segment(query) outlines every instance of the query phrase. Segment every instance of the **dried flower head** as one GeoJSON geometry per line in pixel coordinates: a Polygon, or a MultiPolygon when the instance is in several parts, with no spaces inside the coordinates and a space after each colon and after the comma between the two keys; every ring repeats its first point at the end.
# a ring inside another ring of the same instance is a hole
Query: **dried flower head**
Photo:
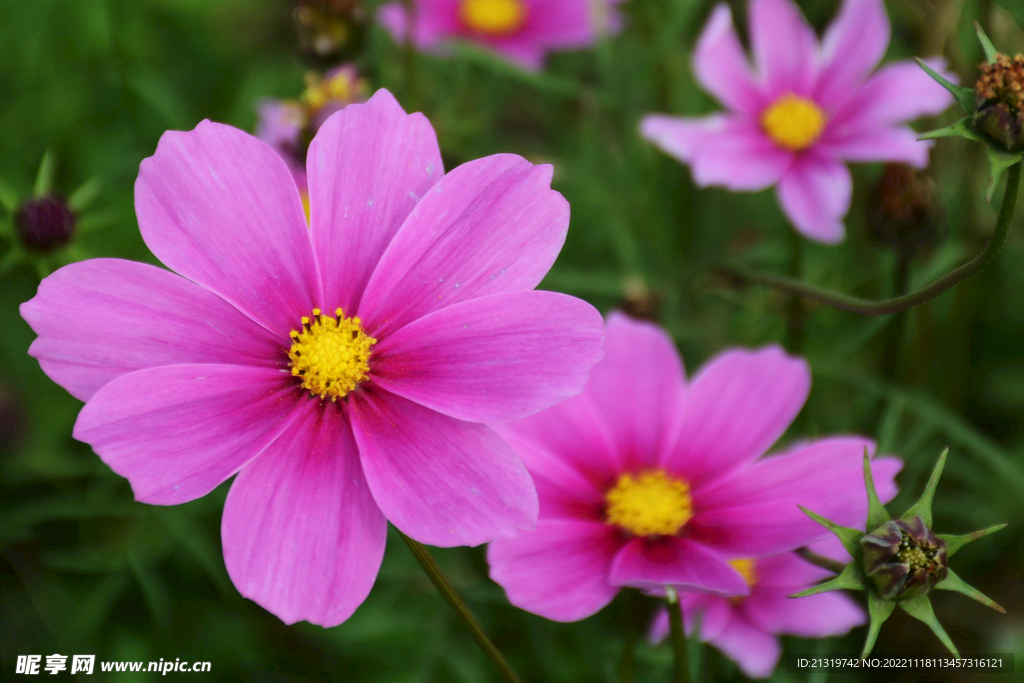
{"type": "Polygon", "coordinates": [[[975,85],[977,110],[974,116],[974,126],[983,134],[1010,152],[1018,152],[1024,150],[1024,70],[1024,55],[1019,54],[1012,58],[1000,53],[996,55],[994,62],[981,64],[982,75],[975,85]]]}

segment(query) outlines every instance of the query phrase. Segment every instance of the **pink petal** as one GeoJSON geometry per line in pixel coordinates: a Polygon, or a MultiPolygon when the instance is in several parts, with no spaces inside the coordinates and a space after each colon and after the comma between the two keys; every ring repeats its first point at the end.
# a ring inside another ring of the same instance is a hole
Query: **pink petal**
{"type": "Polygon", "coordinates": [[[101,386],[129,372],[153,366],[187,363],[214,363],[274,366],[282,361],[281,341],[211,292],[168,271],[144,264],[114,259],[95,259],[67,265],[43,280],[35,297],[21,306],[21,314],[39,336],[29,349],[47,375],[81,401],[87,401],[101,386]]]}
{"type": "Polygon", "coordinates": [[[586,384],[591,366],[601,357],[604,332],[600,313],[584,301],[558,293],[533,291],[492,295],[456,304],[425,316],[383,339],[373,350],[374,382],[387,390],[455,418],[474,422],[515,420],[526,416],[580,392],[586,384]]]}
{"type": "Polygon", "coordinates": [[[820,59],[817,37],[800,10],[791,0],[752,0],[749,7],[752,50],[766,90],[773,98],[789,93],[806,97],[810,95],[816,77],[820,59]]]}
{"type": "Polygon", "coordinates": [[[555,522],[541,521],[535,530],[523,532],[516,538],[494,540],[488,547],[487,554],[491,578],[504,588],[510,602],[520,608],[554,621],[571,622],[591,616],[607,605],[619,591],[619,587],[609,584],[608,577],[611,560],[622,543],[616,531],[607,525],[582,522],[555,522]]]}
{"type": "Polygon", "coordinates": [[[801,155],[783,177],[777,188],[778,199],[783,209],[798,231],[810,239],[828,244],[840,243],[845,237],[844,218],[850,207],[852,198],[852,178],[846,165],[837,159],[823,155],[812,150],[801,155]]]}
{"type": "Polygon", "coordinates": [[[682,162],[690,163],[709,136],[720,132],[729,120],[725,115],[715,115],[698,118],[679,117],[659,114],[650,114],[640,120],[640,135],[653,143],[665,152],[682,162]]]}
{"type": "MultiPolygon", "coordinates": [[[[875,449],[870,439],[855,437],[835,437],[799,446],[786,453],[766,458],[756,463],[737,476],[696,494],[694,502],[699,511],[688,527],[695,538],[724,554],[736,557],[751,557],[794,549],[827,535],[826,531],[803,514],[797,506],[802,506],[842,525],[863,527],[867,507],[862,470],[864,448],[875,449]]],[[[872,469],[880,497],[885,502],[896,494],[894,477],[903,464],[897,459],[878,457],[873,462],[872,469]]]]}
{"type": "Polygon", "coordinates": [[[308,400],[301,403],[300,416],[262,456],[241,471],[230,489],[223,512],[222,533],[226,567],[239,592],[290,624],[304,620],[330,628],[345,621],[366,598],[374,584],[384,553],[388,524],[370,494],[361,470],[358,452],[346,417],[335,407],[308,400]]]}
{"type": "MultiPolygon", "coordinates": [[[[783,552],[757,559],[756,563],[757,585],[758,589],[780,589],[788,595],[799,591],[823,579],[834,576],[826,570],[813,565],[791,552],[783,552]]],[[[830,535],[824,539],[809,544],[810,550],[845,563],[851,560],[835,537],[830,535]],[[828,542],[834,540],[834,544],[828,542]]]]}
{"type": "Polygon", "coordinates": [[[758,112],[766,101],[755,83],[745,54],[736,34],[730,9],[727,4],[721,3],[716,6],[698,40],[693,54],[693,69],[700,85],[729,109],[738,112],[758,112]]]}
{"type": "Polygon", "coordinates": [[[374,498],[385,515],[399,530],[422,543],[442,547],[465,545],[475,546],[497,538],[514,536],[520,529],[532,528],[538,517],[538,504],[535,489],[525,468],[508,446],[490,429],[482,425],[459,421],[378,389],[354,394],[351,403],[353,427],[365,475],[374,498]]]}
{"type": "Polygon", "coordinates": [[[741,616],[735,615],[720,636],[710,642],[718,649],[739,665],[740,669],[750,678],[766,678],[770,677],[781,658],[781,644],[775,636],[766,633],[752,624],[741,616]]]}
{"type": "Polygon", "coordinates": [[[672,339],[657,325],[633,320],[621,313],[614,313],[608,318],[604,358],[593,368],[586,392],[600,411],[611,438],[618,471],[637,470],[652,466],[671,444],[674,427],[684,401],[685,378],[681,359],[672,339]]]}
{"type": "Polygon", "coordinates": [[[325,305],[332,311],[339,306],[348,311],[355,311],[370,276],[391,240],[420,199],[443,175],[443,166],[435,134],[428,120],[420,113],[407,115],[388,90],[379,90],[367,103],[350,105],[327,119],[311,143],[307,159],[310,199],[311,235],[324,283],[325,305]]]}
{"type": "Polygon", "coordinates": [[[97,391],[80,412],[73,433],[76,439],[88,443],[111,469],[130,480],[137,501],[153,504],[172,505],[187,502],[207,494],[265,450],[293,421],[296,388],[280,370],[213,364],[207,365],[173,365],[140,370],[117,378],[97,391]]]}
{"type": "Polygon", "coordinates": [[[838,15],[825,34],[822,45],[822,56],[823,62],[814,99],[829,109],[835,111],[844,103],[858,95],[857,90],[884,55],[890,39],[890,27],[883,0],[845,0],[838,15]]]}
{"type": "Polygon", "coordinates": [[[851,131],[842,137],[832,136],[822,142],[822,148],[827,149],[829,153],[851,162],[902,162],[917,168],[926,168],[929,161],[929,151],[934,141],[919,141],[917,132],[906,126],[897,128],[887,128],[881,127],[851,131]]]}
{"type": "Polygon", "coordinates": [[[791,635],[807,638],[817,638],[842,635],[866,622],[864,610],[846,595],[838,593],[826,593],[798,599],[788,598],[795,591],[787,589],[757,589],[761,586],[756,586],[751,596],[743,602],[742,609],[745,616],[756,627],[768,633],[791,635]]]}
{"type": "Polygon", "coordinates": [[[655,589],[670,585],[685,590],[697,590],[729,597],[749,594],[749,588],[740,574],[723,559],[702,545],[686,538],[674,537],[666,537],[652,541],[638,537],[629,542],[616,556],[612,564],[609,579],[611,584],[644,589],[655,589]]]}
{"type": "Polygon", "coordinates": [[[758,351],[730,350],[712,359],[696,376],[689,387],[682,411],[682,418],[671,447],[662,458],[662,465],[688,482],[695,490],[708,483],[720,479],[758,458],[784,433],[807,399],[811,381],[810,370],[805,361],[788,356],[781,348],[772,346],[758,351]]]}
{"type": "Polygon", "coordinates": [[[288,334],[322,297],[307,226],[296,186],[283,160],[270,146],[231,126],[203,121],[191,132],[168,131],[162,136],[155,155],[143,161],[135,187],[136,211],[143,239],[157,258],[174,271],[216,293],[244,313],[286,339],[288,334]]]}
{"type": "Polygon", "coordinates": [[[569,206],[562,196],[550,189],[551,166],[536,166],[515,155],[497,155],[465,163],[442,178],[418,204],[384,253],[367,286],[359,312],[373,334],[382,336],[431,312],[464,301],[489,294],[532,290],[549,270],[565,240],[569,219],[569,206]]]}
{"type": "MultiPolygon", "coordinates": [[[[862,85],[855,98],[839,111],[830,122],[829,130],[853,130],[892,125],[943,112],[953,103],[953,97],[947,90],[932,79],[916,62],[902,61],[883,66],[862,85]]],[[[945,60],[941,58],[925,60],[935,69],[956,83],[956,76],[947,71],[945,60]]]]}

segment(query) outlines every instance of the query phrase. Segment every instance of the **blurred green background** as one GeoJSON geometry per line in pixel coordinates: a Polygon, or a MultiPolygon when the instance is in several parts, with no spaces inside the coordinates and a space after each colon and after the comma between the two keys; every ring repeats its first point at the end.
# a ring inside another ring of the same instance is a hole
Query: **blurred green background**
{"type": "MultiPolygon", "coordinates": [[[[936,528],[954,534],[1006,521],[1010,528],[959,553],[956,571],[1008,609],[1004,617],[951,592],[935,597],[936,611],[963,652],[1015,652],[1024,667],[1024,548],[1024,211],[1016,220],[997,266],[906,316],[902,338],[892,317],[863,318],[818,306],[795,311],[787,297],[759,288],[742,289],[709,273],[714,264],[733,263],[786,273],[794,268],[794,239],[770,192],[747,196],[694,188],[687,170],[638,138],[637,121],[647,111],[704,114],[715,106],[693,83],[688,53],[712,5],[704,0],[626,0],[627,30],[591,50],[555,55],[544,74],[526,74],[472,49],[459,49],[451,60],[418,55],[410,80],[405,53],[379,27],[369,26],[357,61],[373,87],[389,87],[407,108],[424,111],[437,129],[447,168],[490,153],[512,152],[555,165],[555,185],[573,205],[567,247],[543,287],[582,296],[605,311],[617,306],[659,319],[675,336],[691,371],[725,346],[784,342],[807,357],[814,370],[814,391],[790,438],[842,432],[868,433],[906,460],[897,509],[915,499],[940,449],[953,448],[936,507],[936,528]]],[[[48,262],[6,262],[0,287],[0,677],[12,677],[16,654],[96,654],[101,660],[209,660],[216,680],[479,683],[496,677],[399,541],[392,537],[376,588],[350,621],[329,631],[306,624],[290,627],[237,594],[226,575],[220,551],[219,521],[227,484],[202,500],[169,509],[136,504],[129,487],[70,433],[80,404],[47,379],[26,351],[34,337],[16,307],[31,297],[48,262]]],[[[85,225],[61,259],[112,256],[152,261],[138,234],[131,190],[139,164],[166,129],[189,129],[205,117],[251,130],[259,98],[298,96],[309,64],[297,48],[292,2],[259,0],[5,0],[0,5],[0,178],[8,193],[29,193],[43,151],[52,147],[58,160],[55,186],[66,193],[95,177],[102,187],[85,225]]],[[[615,681],[625,635],[643,627],[622,602],[577,625],[554,624],[512,608],[487,576],[482,548],[435,552],[440,562],[526,682],[615,681]]],[[[982,58],[970,23],[978,18],[1007,52],[1024,49],[1024,4],[1017,0],[890,0],[887,4],[894,27],[889,58],[943,53],[966,84],[982,58]]],[[[923,284],[980,250],[991,232],[996,212],[983,198],[987,172],[983,151],[961,140],[943,140],[935,148],[929,173],[938,187],[935,210],[942,235],[910,263],[911,283],[923,284]]],[[[871,297],[890,295],[897,267],[895,252],[871,239],[873,189],[883,169],[871,165],[855,167],[855,195],[847,242],[836,249],[803,242],[798,274],[816,284],[871,297]]],[[[885,625],[876,653],[940,653],[941,645],[921,626],[899,613],[885,625]]],[[[668,681],[672,667],[669,649],[639,645],[637,681],[668,681]]],[[[708,680],[738,677],[735,666],[707,647],[693,651],[708,680]]],[[[863,630],[839,641],[789,644],[799,652],[857,653],[863,630]]],[[[836,0],[804,0],[799,3],[819,30],[831,19],[836,0]]],[[[790,674],[782,666],[775,680],[824,680],[823,675],[790,674]]],[[[733,10],[743,29],[744,4],[735,1],[733,10]]],[[[0,241],[0,259],[12,247],[0,241]]]]}

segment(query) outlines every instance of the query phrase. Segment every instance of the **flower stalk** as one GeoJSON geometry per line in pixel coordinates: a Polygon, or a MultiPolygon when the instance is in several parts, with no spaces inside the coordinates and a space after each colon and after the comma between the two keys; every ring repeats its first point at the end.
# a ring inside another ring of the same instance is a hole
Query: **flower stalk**
{"type": "Polygon", "coordinates": [[[489,638],[481,626],[424,545],[399,532],[399,534],[438,591],[467,628],[476,643],[492,663],[506,683],[520,683],[522,682],[501,653],[489,638]]]}
{"type": "Polygon", "coordinates": [[[681,602],[677,591],[669,585],[666,590],[670,628],[670,638],[672,645],[675,667],[675,683],[690,683],[690,677],[686,639],[681,602]]]}

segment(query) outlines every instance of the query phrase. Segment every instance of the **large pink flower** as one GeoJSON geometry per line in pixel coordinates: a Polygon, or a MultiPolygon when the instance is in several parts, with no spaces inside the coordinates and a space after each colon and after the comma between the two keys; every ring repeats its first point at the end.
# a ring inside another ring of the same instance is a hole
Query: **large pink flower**
{"type": "Polygon", "coordinates": [[[239,590],[289,623],[302,619],[330,626],[344,621],[368,595],[384,553],[387,520],[416,540],[438,546],[476,545],[534,526],[538,500],[528,473],[512,450],[484,422],[520,418],[578,392],[601,352],[602,320],[592,306],[570,296],[533,290],[552,265],[566,237],[570,206],[549,187],[552,170],[509,154],[469,162],[444,175],[434,130],[421,114],[406,115],[390,93],[380,90],[368,103],[345,108],[322,125],[307,155],[312,220],[307,227],[297,189],[282,159],[271,147],[237,129],[205,121],[190,132],[166,132],[153,156],[142,163],[135,189],[139,227],[150,250],[174,272],[139,263],[103,258],[67,266],[45,280],[21,313],[39,336],[30,350],[50,377],[85,402],[73,433],[130,482],[138,501],[169,506],[202,497],[237,472],[224,509],[222,532],[226,567],[239,590]]]}
{"type": "MultiPolygon", "coordinates": [[[[688,383],[673,342],[659,328],[614,314],[607,323],[604,359],[595,366],[583,393],[529,418],[495,427],[521,457],[533,477],[541,501],[537,529],[491,543],[488,552],[492,578],[504,587],[512,604],[556,621],[575,621],[599,611],[625,586],[654,591],[667,585],[731,596],[748,594],[747,582],[727,561],[791,550],[822,537],[824,531],[797,509],[801,504],[843,524],[862,522],[867,508],[862,466],[864,450],[874,445],[864,437],[834,437],[794,445],[780,455],[760,457],[785,431],[804,404],[811,384],[808,366],[774,346],[756,351],[730,350],[714,358],[688,383]]],[[[889,500],[896,492],[893,478],[902,465],[897,458],[875,458],[873,468],[880,495],[889,500]]]]}
{"type": "Polygon", "coordinates": [[[722,3],[713,11],[693,54],[693,68],[700,85],[723,104],[728,111],[703,118],[683,118],[650,114],[641,121],[641,134],[691,167],[696,184],[722,186],[734,191],[758,191],[775,185],[778,201],[798,232],[823,243],[839,243],[845,236],[843,220],[851,205],[852,180],[845,162],[896,161],[923,168],[928,162],[929,142],[920,142],[906,121],[945,110],[952,102],[951,95],[911,61],[896,62],[870,74],[884,55],[891,32],[882,0],[847,0],[821,43],[792,0],[750,0],[749,28],[757,75],[751,70],[734,29],[730,8],[722,3]]]}
{"type": "MultiPolygon", "coordinates": [[[[414,0],[414,25],[411,37],[418,48],[444,52],[450,40],[459,39],[477,43],[529,69],[541,69],[547,52],[584,47],[596,42],[602,31],[617,30],[619,19],[613,7],[619,0],[414,0]]],[[[379,19],[397,40],[404,40],[408,32],[408,15],[402,3],[396,1],[384,5],[379,11],[379,19]]]]}
{"type": "MultiPolygon", "coordinates": [[[[750,584],[750,594],[742,598],[724,598],[708,594],[683,593],[681,599],[687,630],[691,632],[699,616],[700,639],[713,645],[738,664],[749,678],[768,678],[782,657],[780,635],[814,638],[842,635],[866,622],[864,610],[849,596],[839,593],[828,593],[797,599],[787,597],[834,575],[810,564],[793,553],[784,553],[757,559],[734,560],[733,564],[750,584]]],[[[844,561],[851,559],[833,537],[811,545],[813,551],[844,561]]],[[[651,628],[651,639],[656,642],[663,640],[669,632],[668,611],[660,610],[651,628]]]]}

